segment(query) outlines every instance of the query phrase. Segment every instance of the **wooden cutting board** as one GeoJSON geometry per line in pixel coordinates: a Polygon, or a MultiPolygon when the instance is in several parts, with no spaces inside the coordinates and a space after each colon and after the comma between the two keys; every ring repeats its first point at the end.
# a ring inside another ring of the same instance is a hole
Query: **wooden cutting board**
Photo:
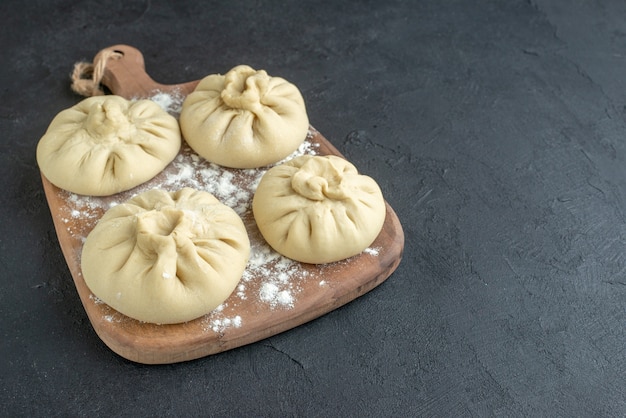
{"type": "MultiPolygon", "coordinates": [[[[361,254],[339,262],[322,265],[301,264],[281,257],[267,246],[255,225],[250,206],[255,183],[265,171],[228,169],[209,164],[184,145],[176,159],[154,179],[130,191],[103,198],[76,195],[53,186],[42,174],[43,185],[61,247],[82,303],[96,333],[108,347],[121,356],[132,361],[148,364],[166,364],[196,359],[258,341],[310,321],[355,299],[377,286],[389,277],[400,263],[404,246],[404,234],[397,216],[388,203],[385,223],[380,234],[372,245],[361,254]],[[237,196],[215,196],[223,200],[236,202],[250,236],[252,248],[251,261],[238,287],[229,298],[213,312],[195,320],[181,324],[163,325],[140,322],[125,316],[111,308],[92,294],[83,280],[80,263],[83,241],[108,207],[125,201],[136,193],[155,187],[174,190],[186,185],[211,191],[213,180],[226,176],[241,189],[237,196]],[[196,174],[212,172],[209,178],[196,174]]],[[[162,85],[151,79],[146,73],[142,54],[135,48],[125,45],[117,45],[106,49],[120,52],[121,56],[108,61],[102,82],[113,93],[129,99],[146,98],[167,99],[168,103],[180,104],[186,95],[193,91],[198,81],[174,85],[162,85]]],[[[301,152],[322,155],[342,155],[312,126],[301,152]]]]}

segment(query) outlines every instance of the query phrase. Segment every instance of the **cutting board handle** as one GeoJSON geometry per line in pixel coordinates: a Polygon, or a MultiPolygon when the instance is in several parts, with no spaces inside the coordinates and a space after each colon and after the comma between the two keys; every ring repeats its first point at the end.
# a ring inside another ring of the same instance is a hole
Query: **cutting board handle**
{"type": "Polygon", "coordinates": [[[193,91],[198,83],[198,81],[193,81],[179,84],[169,85],[162,84],[155,81],[148,75],[145,69],[145,63],[143,55],[138,49],[124,44],[119,44],[101,50],[94,58],[94,63],[98,63],[105,55],[109,57],[106,62],[102,79],[101,84],[105,86],[114,94],[130,99],[141,97],[150,97],[159,92],[169,93],[176,92],[185,96],[193,91]]]}

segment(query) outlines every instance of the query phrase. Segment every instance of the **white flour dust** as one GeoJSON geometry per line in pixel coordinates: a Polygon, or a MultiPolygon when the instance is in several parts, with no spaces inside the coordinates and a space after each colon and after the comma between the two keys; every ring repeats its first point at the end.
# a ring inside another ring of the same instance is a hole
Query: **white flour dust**
{"type": "Polygon", "coordinates": [[[178,117],[180,114],[183,102],[185,98],[180,91],[175,91],[168,93],[162,92],[158,92],[153,95],[150,99],[157,104],[164,110],[173,116],[178,117]]]}
{"type": "Polygon", "coordinates": [[[235,315],[231,317],[225,317],[222,313],[227,305],[226,303],[220,305],[211,313],[205,316],[202,321],[204,330],[210,330],[216,333],[221,333],[227,328],[231,327],[238,328],[242,326],[242,319],[240,315],[235,315]]]}
{"type": "Polygon", "coordinates": [[[363,252],[366,254],[373,256],[378,256],[380,251],[380,249],[378,248],[374,248],[368,247],[370,248],[366,248],[363,252]]]}

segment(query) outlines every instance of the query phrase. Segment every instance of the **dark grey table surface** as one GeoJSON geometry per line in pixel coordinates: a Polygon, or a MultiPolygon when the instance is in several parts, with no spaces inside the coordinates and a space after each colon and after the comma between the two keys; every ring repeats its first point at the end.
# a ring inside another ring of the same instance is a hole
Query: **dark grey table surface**
{"type": "Polygon", "coordinates": [[[479,0],[246,2],[156,1],[6,1],[1,2],[0,199],[0,416],[626,416],[626,3],[622,1],[479,0]],[[122,42],[142,50],[150,75],[164,84],[188,81],[244,63],[290,80],[303,92],[311,123],[363,172],[375,178],[403,224],[406,240],[403,262],[389,279],[368,294],[312,322],[257,343],[198,360],[173,365],[147,366],[124,360],[106,347],[91,328],[60,250],[35,162],[35,147],[54,115],[82,99],[70,91],[68,76],[75,61],[90,60],[101,48],[122,42]]]}

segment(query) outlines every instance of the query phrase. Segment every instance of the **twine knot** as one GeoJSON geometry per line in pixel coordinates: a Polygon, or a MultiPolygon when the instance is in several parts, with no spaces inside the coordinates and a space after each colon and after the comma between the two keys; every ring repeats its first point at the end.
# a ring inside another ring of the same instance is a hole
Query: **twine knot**
{"type": "Polygon", "coordinates": [[[104,49],[95,58],[93,63],[83,62],[79,62],[75,63],[71,78],[72,82],[71,87],[73,91],[83,96],[95,96],[104,95],[104,91],[102,88],[101,83],[107,63],[109,59],[118,59],[124,55],[116,50],[104,49]]]}

